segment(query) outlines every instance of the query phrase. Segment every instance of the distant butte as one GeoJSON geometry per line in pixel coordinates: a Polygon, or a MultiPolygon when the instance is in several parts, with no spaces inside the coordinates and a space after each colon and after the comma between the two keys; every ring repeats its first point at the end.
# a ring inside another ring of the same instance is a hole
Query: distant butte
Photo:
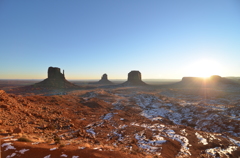
{"type": "Polygon", "coordinates": [[[128,73],[128,80],[121,85],[126,86],[143,86],[147,85],[146,83],[142,81],[141,77],[141,73],[138,71],[132,71],[128,73]]]}
{"type": "Polygon", "coordinates": [[[113,84],[114,83],[110,81],[109,82],[108,77],[106,73],[102,75],[101,79],[97,82],[91,82],[88,84],[96,84],[109,85],[113,84]]]}
{"type": "Polygon", "coordinates": [[[64,69],[62,74],[60,68],[56,67],[49,67],[48,70],[48,78],[40,82],[35,84],[35,86],[40,87],[58,88],[78,88],[78,86],[73,84],[74,83],[71,83],[65,79],[64,71],[64,69]]]}
{"type": "Polygon", "coordinates": [[[240,85],[235,82],[229,79],[225,78],[222,77],[217,75],[214,75],[209,78],[193,77],[183,77],[181,81],[173,85],[178,86],[193,86],[198,87],[202,86],[207,87],[217,86],[226,85],[240,85]]]}
{"type": "Polygon", "coordinates": [[[100,80],[96,83],[101,84],[114,84],[112,82],[108,80],[108,78],[107,74],[103,74],[101,80],[100,80]]]}
{"type": "Polygon", "coordinates": [[[64,80],[65,78],[64,71],[64,69],[62,74],[60,68],[56,67],[49,67],[48,70],[48,79],[58,79],[62,80],[60,79],[64,80]]]}

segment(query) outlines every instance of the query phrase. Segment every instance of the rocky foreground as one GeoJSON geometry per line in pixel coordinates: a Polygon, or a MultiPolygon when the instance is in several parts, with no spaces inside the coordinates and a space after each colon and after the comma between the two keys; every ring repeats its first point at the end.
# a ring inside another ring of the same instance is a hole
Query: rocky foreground
{"type": "Polygon", "coordinates": [[[65,93],[65,95],[41,96],[36,95],[24,97],[0,91],[0,134],[2,157],[34,157],[39,158],[70,157],[74,158],[87,157],[159,157],[167,158],[176,157],[190,157],[194,158],[199,157],[234,157],[238,158],[240,154],[240,133],[239,129],[240,117],[240,100],[238,97],[239,91],[224,92],[217,90],[207,96],[200,95],[193,90],[165,89],[152,89],[128,87],[121,87],[123,88],[85,90],[77,90],[65,93]]]}

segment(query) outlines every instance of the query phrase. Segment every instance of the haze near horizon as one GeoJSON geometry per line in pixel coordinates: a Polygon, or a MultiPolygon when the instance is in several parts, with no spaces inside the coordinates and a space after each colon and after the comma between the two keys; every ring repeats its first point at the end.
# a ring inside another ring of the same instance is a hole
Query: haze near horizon
{"type": "Polygon", "coordinates": [[[212,75],[229,76],[240,76],[240,47],[239,43],[240,39],[240,2],[236,0],[228,1],[224,0],[200,1],[193,1],[189,0],[179,1],[159,1],[155,0],[151,1],[112,1],[108,0],[100,1],[66,1],[62,0],[44,1],[32,1],[28,0],[16,1],[9,1],[5,0],[0,2],[0,44],[1,61],[0,64],[0,79],[41,79],[46,78],[48,66],[58,67],[65,70],[65,75],[67,79],[98,79],[106,72],[109,79],[126,79],[128,73],[132,70],[139,70],[142,74],[142,79],[179,79],[185,76],[207,77],[212,75]]]}

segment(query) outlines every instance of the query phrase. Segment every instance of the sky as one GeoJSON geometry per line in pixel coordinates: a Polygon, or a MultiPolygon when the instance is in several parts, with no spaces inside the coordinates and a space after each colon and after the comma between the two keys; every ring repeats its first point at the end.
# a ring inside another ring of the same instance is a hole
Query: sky
{"type": "Polygon", "coordinates": [[[47,78],[47,69],[51,66],[60,68],[65,71],[65,77],[68,79],[99,79],[106,72],[109,79],[126,79],[128,73],[132,70],[140,70],[143,79],[179,79],[185,76],[205,76],[210,75],[231,76],[240,76],[240,0],[139,0],[50,0],[0,0],[0,79],[42,79],[47,78]]]}

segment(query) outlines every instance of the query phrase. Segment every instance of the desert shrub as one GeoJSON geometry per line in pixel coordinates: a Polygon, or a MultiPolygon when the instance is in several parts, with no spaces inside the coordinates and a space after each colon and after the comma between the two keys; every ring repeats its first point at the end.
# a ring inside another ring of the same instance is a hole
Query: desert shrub
{"type": "Polygon", "coordinates": [[[18,137],[18,141],[25,142],[33,142],[29,139],[24,137],[20,137],[19,139],[18,137]]]}

